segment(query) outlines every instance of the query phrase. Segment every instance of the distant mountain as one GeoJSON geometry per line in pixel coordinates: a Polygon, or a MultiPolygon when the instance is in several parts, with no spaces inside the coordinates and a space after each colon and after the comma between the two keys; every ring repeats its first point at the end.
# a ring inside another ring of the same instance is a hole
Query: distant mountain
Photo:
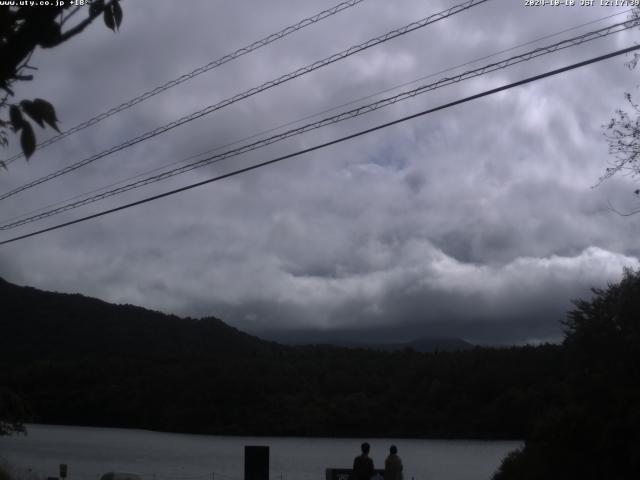
{"type": "Polygon", "coordinates": [[[338,330],[327,331],[307,330],[267,331],[254,336],[240,331],[213,317],[198,319],[184,318],[130,305],[118,305],[82,295],[42,291],[32,287],[17,286],[0,278],[0,293],[3,314],[12,321],[3,326],[3,334],[0,338],[0,348],[17,354],[40,355],[91,354],[135,353],[143,350],[148,354],[176,355],[181,353],[190,355],[261,350],[274,347],[273,342],[294,346],[318,344],[383,351],[401,351],[407,349],[425,353],[440,351],[459,351],[471,349],[473,345],[461,339],[445,338],[422,338],[409,341],[395,342],[376,341],[376,330],[338,330]],[[35,341],[33,332],[38,332],[39,341],[35,341]]]}
{"type": "Polygon", "coordinates": [[[261,338],[271,340],[282,344],[298,346],[303,345],[329,345],[339,347],[391,352],[396,351],[411,350],[422,353],[462,351],[472,349],[474,345],[461,339],[453,338],[420,338],[408,341],[382,341],[385,335],[381,335],[376,329],[352,330],[341,329],[329,330],[309,330],[268,330],[256,333],[261,338]]]}
{"type": "Polygon", "coordinates": [[[329,343],[332,345],[347,348],[353,348],[392,352],[410,350],[422,353],[447,352],[452,352],[468,350],[475,346],[461,339],[453,339],[423,338],[408,342],[392,343],[345,342],[338,341],[329,343]]]}

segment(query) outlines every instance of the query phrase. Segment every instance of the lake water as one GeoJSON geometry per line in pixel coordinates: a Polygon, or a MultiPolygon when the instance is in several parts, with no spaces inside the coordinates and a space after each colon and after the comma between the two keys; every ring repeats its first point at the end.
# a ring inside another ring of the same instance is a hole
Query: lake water
{"type": "Polygon", "coordinates": [[[377,468],[382,468],[390,444],[396,444],[404,464],[405,480],[487,480],[498,467],[502,458],[510,451],[520,446],[520,442],[498,441],[456,441],[389,439],[361,439],[232,437],[162,433],[138,430],[58,426],[28,425],[28,436],[0,437],[0,460],[9,464],[18,478],[28,480],[58,476],[58,464],[68,463],[68,480],[98,480],[101,474],[112,471],[141,474],[144,480],[242,480],[244,468],[244,445],[268,445],[270,449],[270,480],[324,480],[326,467],[350,468],[362,441],[368,440],[371,445],[371,455],[377,468]]]}

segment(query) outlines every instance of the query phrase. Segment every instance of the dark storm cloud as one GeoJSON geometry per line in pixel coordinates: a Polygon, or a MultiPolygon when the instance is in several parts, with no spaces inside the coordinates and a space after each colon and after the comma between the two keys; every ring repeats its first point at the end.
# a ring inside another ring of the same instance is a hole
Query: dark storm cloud
{"type": "MultiPolygon", "coordinates": [[[[589,287],[618,279],[624,266],[638,267],[638,217],[622,218],[609,211],[607,202],[629,207],[633,181],[623,177],[592,190],[608,159],[601,126],[623,101],[623,92],[634,88],[637,72],[630,72],[619,58],[445,111],[201,189],[0,249],[0,275],[14,281],[53,290],[75,292],[192,316],[215,315],[239,327],[257,331],[273,328],[364,328],[395,332],[399,337],[451,335],[488,343],[556,339],[571,298],[587,295],[589,287]]],[[[2,219],[43,206],[355,99],[614,12],[613,8],[526,8],[518,2],[493,1],[293,81],[98,162],[71,175],[1,203],[2,219]]],[[[174,2],[138,0],[126,6],[123,27],[116,35],[99,25],[60,48],[34,55],[38,77],[18,95],[51,99],[67,127],[326,7],[335,2],[231,2],[216,4],[206,1],[174,2]]],[[[30,163],[16,162],[0,178],[2,192],[342,49],[453,5],[448,2],[366,0],[362,5],[186,83],[36,154],[30,163]]],[[[364,117],[308,135],[77,211],[85,214],[231,170],[234,166],[271,158],[543,71],[632,44],[638,35],[636,30],[437,91],[364,117]]],[[[604,25],[600,23],[511,52],[517,53],[604,25]]]]}

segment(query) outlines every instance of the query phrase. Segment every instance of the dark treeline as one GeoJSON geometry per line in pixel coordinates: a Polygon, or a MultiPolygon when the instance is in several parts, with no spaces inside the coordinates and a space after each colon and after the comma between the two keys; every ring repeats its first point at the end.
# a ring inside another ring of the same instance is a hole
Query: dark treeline
{"type": "Polygon", "coordinates": [[[564,354],[558,346],[527,347],[503,349],[480,348],[452,353],[384,352],[323,346],[289,347],[267,342],[235,330],[217,319],[184,319],[130,306],[118,306],[81,296],[52,293],[2,282],[0,286],[3,312],[2,331],[0,338],[0,383],[21,397],[37,422],[82,425],[133,427],[171,431],[235,434],[357,436],[399,436],[453,438],[524,438],[535,414],[547,405],[564,403],[562,377],[564,354]]]}
{"type": "Polygon", "coordinates": [[[562,403],[562,389],[553,372],[559,359],[558,349],[553,347],[493,351],[480,349],[462,354],[381,353],[320,348],[301,348],[234,356],[199,356],[169,358],[150,356],[37,360],[23,363],[3,362],[2,383],[9,385],[27,402],[37,421],[64,424],[132,427],[172,431],[224,434],[429,437],[452,438],[522,438],[526,433],[533,415],[550,402],[562,403]]]}

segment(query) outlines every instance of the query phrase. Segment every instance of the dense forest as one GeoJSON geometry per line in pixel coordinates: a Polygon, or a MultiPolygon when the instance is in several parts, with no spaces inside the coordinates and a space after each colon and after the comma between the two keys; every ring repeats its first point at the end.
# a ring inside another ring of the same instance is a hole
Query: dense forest
{"type": "MultiPolygon", "coordinates": [[[[214,318],[196,319],[180,318],[131,306],[120,306],[81,296],[45,292],[0,281],[3,315],[0,343],[0,384],[12,405],[19,405],[24,419],[44,423],[130,427],[169,431],[226,434],[457,438],[506,438],[527,439],[524,448],[508,457],[496,475],[496,480],[538,478],[626,478],[640,468],[640,376],[640,274],[628,271],[621,283],[595,292],[593,300],[577,302],[565,323],[566,338],[563,344],[504,348],[475,348],[454,352],[381,351],[327,346],[284,346],[247,335],[214,318]]],[[[0,418],[9,418],[5,402],[0,401],[0,418]]]]}
{"type": "Polygon", "coordinates": [[[2,282],[0,288],[4,311],[0,341],[0,385],[8,387],[23,400],[36,422],[84,425],[133,427],[170,431],[234,434],[437,437],[442,438],[522,438],[527,433],[532,416],[546,404],[564,402],[560,379],[564,357],[559,346],[494,349],[477,348],[458,352],[420,353],[410,349],[389,352],[326,346],[285,346],[261,340],[238,331],[211,317],[199,320],[180,318],[132,306],[120,306],[77,295],[52,293],[2,282]]]}

